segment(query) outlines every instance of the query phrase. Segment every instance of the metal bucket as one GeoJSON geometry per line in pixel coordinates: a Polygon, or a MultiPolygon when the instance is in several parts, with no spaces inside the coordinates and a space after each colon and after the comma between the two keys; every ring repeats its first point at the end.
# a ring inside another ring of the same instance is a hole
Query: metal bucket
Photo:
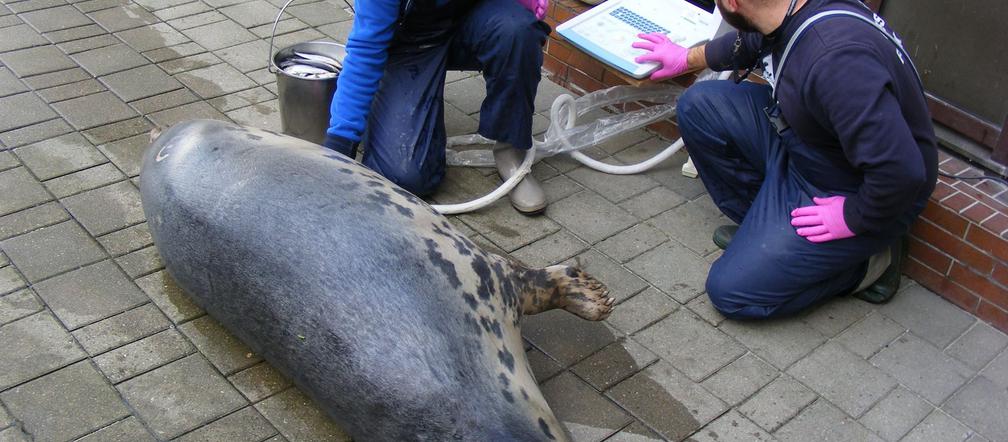
{"type": "Polygon", "coordinates": [[[283,48],[273,54],[273,41],[277,24],[285,9],[293,0],[289,0],[281,9],[275,21],[270,41],[269,71],[277,75],[278,97],[282,131],[286,134],[318,144],[323,144],[329,124],[331,102],[336,88],[338,75],[330,78],[308,78],[291,75],[280,68],[281,62],[295,56],[294,52],[319,54],[342,62],[345,56],[345,46],[337,43],[324,41],[314,41],[299,43],[283,48]]]}

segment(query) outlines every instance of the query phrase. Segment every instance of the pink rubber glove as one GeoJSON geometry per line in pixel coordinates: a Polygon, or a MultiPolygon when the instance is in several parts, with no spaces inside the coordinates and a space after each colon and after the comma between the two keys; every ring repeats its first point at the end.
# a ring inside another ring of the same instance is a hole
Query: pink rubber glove
{"type": "Polygon", "coordinates": [[[518,0],[519,3],[524,7],[535,14],[537,20],[543,20],[547,13],[549,5],[549,0],[518,0]]]}
{"type": "Polygon", "coordinates": [[[661,63],[661,68],[651,74],[650,80],[658,81],[679,76],[687,70],[687,59],[688,49],[677,44],[668,39],[667,35],[658,32],[649,34],[638,34],[639,38],[646,40],[633,43],[631,47],[650,51],[650,53],[639,56],[634,61],[638,63],[655,62],[661,63]]]}
{"type": "Polygon", "coordinates": [[[797,233],[812,242],[819,243],[852,237],[856,235],[847,227],[843,214],[843,208],[846,197],[840,196],[834,196],[827,198],[812,198],[816,206],[806,206],[795,209],[791,212],[792,220],[792,226],[798,227],[797,233]]]}

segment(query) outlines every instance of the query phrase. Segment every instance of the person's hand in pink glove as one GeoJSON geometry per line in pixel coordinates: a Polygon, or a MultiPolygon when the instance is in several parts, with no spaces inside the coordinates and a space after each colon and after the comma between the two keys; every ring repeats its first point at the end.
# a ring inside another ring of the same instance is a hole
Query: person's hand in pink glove
{"type": "Polygon", "coordinates": [[[644,40],[632,44],[633,48],[642,49],[651,52],[640,56],[635,59],[636,63],[656,62],[661,64],[661,68],[651,74],[650,80],[658,81],[676,77],[687,71],[687,57],[689,50],[673,42],[664,33],[652,33],[650,34],[638,34],[638,37],[644,40]]]}
{"type": "Polygon", "coordinates": [[[797,234],[815,243],[819,243],[852,237],[856,235],[848,227],[844,219],[843,212],[844,203],[846,198],[842,196],[835,196],[827,198],[812,198],[816,206],[807,206],[794,209],[791,213],[791,226],[798,227],[797,234]]]}
{"type": "Polygon", "coordinates": [[[543,20],[547,13],[549,5],[549,0],[518,0],[519,3],[524,7],[535,14],[537,20],[543,20]]]}

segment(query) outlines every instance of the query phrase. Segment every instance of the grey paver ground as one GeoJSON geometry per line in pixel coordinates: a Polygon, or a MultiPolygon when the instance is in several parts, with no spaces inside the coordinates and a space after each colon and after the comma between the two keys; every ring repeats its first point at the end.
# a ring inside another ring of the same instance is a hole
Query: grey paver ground
{"type": "MultiPolygon", "coordinates": [[[[347,440],[347,436],[300,390],[209,316],[175,285],[160,259],[141,210],[137,185],[150,129],[193,118],[213,118],[280,130],[276,77],[265,69],[272,22],[282,0],[0,0],[0,349],[0,441],[79,439],[85,441],[226,440],[310,441],[347,440]]],[[[794,318],[767,322],[737,322],[720,316],[704,293],[707,270],[720,254],[709,240],[713,228],[725,222],[698,181],[680,175],[681,153],[640,176],[610,176],[593,171],[566,157],[550,157],[532,167],[552,203],[542,217],[522,217],[505,201],[450,220],[477,244],[533,265],[578,264],[607,284],[619,305],[604,323],[586,322],[560,310],[524,319],[523,330],[530,365],[552,407],[578,441],[725,440],[1007,440],[1008,337],[910,281],[892,303],[879,307],[849,297],[836,299],[794,318]]],[[[276,47],[325,36],[345,42],[353,16],[340,0],[293,4],[277,28],[276,47]]],[[[450,136],[475,132],[486,83],[478,73],[451,72],[447,75],[445,125],[450,136]]],[[[587,150],[588,156],[626,163],[642,161],[671,144],[645,130],[633,130],[587,150]]],[[[500,182],[494,171],[451,167],[435,202],[457,202],[487,193],[500,182]]],[[[552,99],[568,91],[544,79],[535,102],[534,131],[544,131],[552,99]]]]}

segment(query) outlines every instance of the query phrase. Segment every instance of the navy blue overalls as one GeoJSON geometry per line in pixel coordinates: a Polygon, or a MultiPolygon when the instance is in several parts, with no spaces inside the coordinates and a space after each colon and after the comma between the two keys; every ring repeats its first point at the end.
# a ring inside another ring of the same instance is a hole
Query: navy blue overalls
{"type": "Polygon", "coordinates": [[[421,196],[433,193],[444,177],[446,139],[443,96],[446,70],[482,70],[487,93],[480,110],[478,133],[490,139],[508,143],[518,148],[530,148],[534,98],[541,75],[542,53],[550,28],[514,0],[455,0],[439,7],[434,0],[415,0],[395,34],[384,73],[373,100],[363,141],[364,164],[411,192],[421,196]]]}

